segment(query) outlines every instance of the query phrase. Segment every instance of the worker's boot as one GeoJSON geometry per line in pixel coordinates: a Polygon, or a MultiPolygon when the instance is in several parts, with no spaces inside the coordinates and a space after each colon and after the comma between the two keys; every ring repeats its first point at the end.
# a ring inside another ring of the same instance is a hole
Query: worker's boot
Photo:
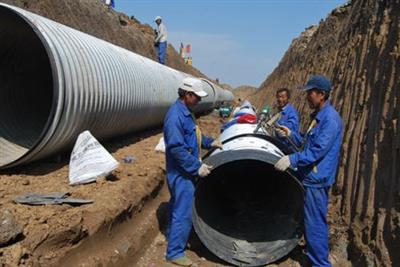
{"type": "Polygon", "coordinates": [[[185,256],[172,260],[170,260],[170,262],[176,265],[183,266],[192,266],[193,264],[193,263],[190,259],[185,256]]]}

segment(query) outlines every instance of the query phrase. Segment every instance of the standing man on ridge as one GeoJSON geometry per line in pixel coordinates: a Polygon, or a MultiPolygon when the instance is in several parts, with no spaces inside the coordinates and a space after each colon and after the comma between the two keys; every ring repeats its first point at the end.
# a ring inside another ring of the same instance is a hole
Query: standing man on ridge
{"type": "Polygon", "coordinates": [[[167,182],[171,197],[169,203],[169,221],[167,233],[167,238],[168,242],[166,256],[167,261],[182,266],[190,266],[193,264],[191,260],[185,256],[185,251],[192,225],[192,207],[195,189],[194,182],[197,176],[204,177],[210,173],[212,167],[205,164],[200,160],[201,152],[201,147],[209,149],[213,147],[222,148],[222,145],[219,139],[214,140],[213,138],[202,135],[200,129],[196,124],[194,115],[191,110],[200,101],[202,97],[206,97],[207,93],[202,89],[201,80],[193,78],[185,78],[182,84],[178,90],[179,97],[173,105],[169,109],[164,120],[164,137],[166,149],[166,160],[167,182]]]}
{"type": "Polygon", "coordinates": [[[159,63],[164,64],[165,64],[165,59],[167,47],[167,35],[168,37],[167,29],[164,23],[162,23],[162,19],[160,16],[156,16],[154,20],[154,21],[157,25],[157,35],[154,42],[158,50],[158,57],[159,63]]]}
{"type": "Polygon", "coordinates": [[[329,98],[331,91],[331,85],[329,80],[325,77],[321,75],[313,75],[302,89],[307,92],[307,100],[310,107],[314,111],[311,115],[312,121],[307,131],[304,135],[291,131],[287,126],[278,126],[279,135],[291,138],[301,150],[292,154],[283,156],[275,165],[275,168],[280,171],[285,171],[290,167],[297,170],[303,184],[305,190],[304,203],[304,223],[306,243],[307,255],[313,267],[330,267],[332,266],[329,260],[329,231],[327,221],[328,203],[329,189],[335,181],[335,177],[338,165],[343,132],[343,124],[339,114],[331,104],[329,98]]]}

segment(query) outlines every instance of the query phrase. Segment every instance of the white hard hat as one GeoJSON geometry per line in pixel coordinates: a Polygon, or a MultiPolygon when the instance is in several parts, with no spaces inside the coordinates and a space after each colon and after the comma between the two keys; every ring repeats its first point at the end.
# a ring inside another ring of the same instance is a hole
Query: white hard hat
{"type": "Polygon", "coordinates": [[[157,16],[154,18],[154,22],[156,22],[158,20],[162,20],[161,16],[157,16]]]}
{"type": "Polygon", "coordinates": [[[207,92],[205,92],[202,88],[202,84],[201,80],[195,78],[189,77],[185,78],[184,78],[180,87],[180,89],[190,92],[192,92],[198,96],[200,97],[204,97],[208,96],[207,92]]]}

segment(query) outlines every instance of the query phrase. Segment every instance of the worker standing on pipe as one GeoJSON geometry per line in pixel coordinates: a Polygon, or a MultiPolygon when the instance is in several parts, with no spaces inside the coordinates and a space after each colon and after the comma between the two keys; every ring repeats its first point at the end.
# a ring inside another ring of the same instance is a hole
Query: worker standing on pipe
{"type": "Polygon", "coordinates": [[[200,157],[200,151],[201,147],[208,148],[217,147],[222,148],[221,141],[202,135],[200,129],[196,124],[194,116],[191,110],[202,98],[207,96],[206,92],[202,90],[200,79],[190,78],[185,78],[182,84],[178,90],[179,99],[172,105],[166,115],[164,122],[164,137],[166,149],[166,159],[167,181],[171,197],[169,204],[169,223],[167,233],[168,247],[167,245],[166,260],[181,266],[191,266],[192,262],[184,253],[192,226],[192,204],[195,190],[194,181],[197,176],[204,177],[210,173],[211,167],[201,162],[200,157]]]}
{"type": "Polygon", "coordinates": [[[297,169],[305,189],[304,216],[304,221],[307,255],[313,266],[331,266],[329,259],[329,248],[328,244],[329,232],[327,223],[328,201],[329,190],[334,182],[338,164],[343,132],[343,124],[339,114],[330,103],[329,98],[331,91],[330,81],[325,77],[321,75],[313,75],[302,89],[307,92],[307,100],[310,107],[314,111],[311,115],[312,121],[305,135],[301,135],[297,132],[291,131],[287,126],[280,126],[278,130],[282,136],[290,137],[302,149],[298,152],[283,157],[275,164],[275,168],[281,171],[285,171],[290,167],[297,169]]]}
{"type": "MultiPolygon", "coordinates": [[[[289,89],[285,88],[281,88],[276,91],[276,100],[278,108],[280,115],[279,119],[277,122],[278,125],[286,126],[290,131],[295,132],[299,132],[299,118],[298,113],[294,106],[289,103],[290,93],[289,89]]],[[[289,147],[293,149],[292,151],[295,151],[292,144],[287,137],[280,136],[278,131],[277,133],[277,138],[289,147]]]]}
{"type": "Polygon", "coordinates": [[[154,21],[157,25],[157,35],[156,35],[154,43],[158,50],[158,57],[159,63],[164,64],[165,64],[165,60],[167,45],[167,29],[164,23],[162,23],[162,19],[160,16],[156,16],[154,20],[154,21]]]}

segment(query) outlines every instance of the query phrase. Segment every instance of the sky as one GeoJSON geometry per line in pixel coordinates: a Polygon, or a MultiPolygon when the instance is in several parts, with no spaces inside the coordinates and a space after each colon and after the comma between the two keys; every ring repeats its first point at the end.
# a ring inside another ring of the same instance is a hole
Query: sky
{"type": "Polygon", "coordinates": [[[116,10],[135,17],[142,23],[147,23],[155,29],[156,25],[153,21],[156,16],[161,16],[168,30],[168,41],[178,51],[181,42],[192,46],[191,54],[194,66],[210,78],[219,78],[220,83],[227,83],[234,87],[242,85],[248,85],[258,87],[276,67],[293,40],[299,36],[301,32],[311,25],[319,23],[321,19],[325,19],[333,9],[347,2],[347,0],[201,0],[115,0],[116,10]]]}

